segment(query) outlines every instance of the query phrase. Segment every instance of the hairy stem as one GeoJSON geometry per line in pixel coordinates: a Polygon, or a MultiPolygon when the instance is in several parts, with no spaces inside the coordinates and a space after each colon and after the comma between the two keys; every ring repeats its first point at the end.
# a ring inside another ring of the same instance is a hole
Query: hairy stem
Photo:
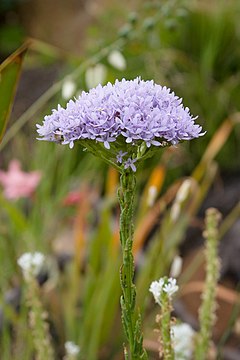
{"type": "Polygon", "coordinates": [[[31,276],[27,283],[27,302],[30,310],[29,313],[30,326],[31,328],[36,354],[36,359],[39,360],[46,360],[44,359],[53,360],[54,358],[54,351],[52,346],[48,323],[47,320],[47,313],[44,309],[42,304],[39,297],[41,297],[39,288],[35,278],[31,276]]]}
{"type": "Polygon", "coordinates": [[[164,357],[165,360],[173,360],[174,358],[174,353],[172,345],[171,332],[171,313],[172,309],[171,302],[167,293],[162,292],[161,297],[161,315],[159,319],[157,319],[157,323],[158,321],[160,325],[161,337],[161,349],[163,353],[164,357]]]}
{"type": "Polygon", "coordinates": [[[206,240],[205,250],[206,258],[206,277],[205,288],[203,293],[202,302],[199,312],[200,331],[197,338],[195,353],[195,360],[203,360],[208,358],[208,353],[210,345],[212,329],[216,319],[216,291],[220,268],[218,256],[218,225],[220,218],[220,214],[215,208],[209,208],[206,213],[206,230],[204,233],[206,240]]]}
{"type": "Polygon", "coordinates": [[[134,263],[132,251],[133,239],[133,218],[134,198],[136,190],[136,179],[134,174],[128,170],[122,173],[120,180],[120,188],[118,193],[121,212],[120,217],[120,238],[122,250],[123,263],[120,270],[120,279],[122,290],[121,302],[122,314],[122,319],[125,332],[129,345],[129,352],[125,347],[125,359],[138,360],[143,359],[147,359],[146,351],[144,350],[142,345],[143,339],[141,331],[141,322],[140,315],[136,314],[135,307],[136,289],[133,282],[134,272],[134,263]]]}

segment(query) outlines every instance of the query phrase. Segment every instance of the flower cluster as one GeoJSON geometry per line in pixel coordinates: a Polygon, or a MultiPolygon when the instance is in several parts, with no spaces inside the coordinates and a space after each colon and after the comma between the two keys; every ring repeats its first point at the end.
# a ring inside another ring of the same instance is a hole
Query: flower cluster
{"type": "Polygon", "coordinates": [[[37,125],[40,139],[68,144],[72,149],[75,141],[82,140],[85,142],[90,140],[95,142],[102,143],[105,149],[109,150],[111,145],[114,143],[115,154],[115,162],[123,163],[125,169],[130,167],[135,172],[135,166],[132,162],[136,156],[133,156],[133,149],[144,143],[147,149],[152,146],[162,146],[166,144],[176,144],[182,140],[189,140],[203,135],[201,126],[198,125],[193,121],[197,118],[192,117],[188,108],[184,108],[182,104],[182,100],[167,88],[156,84],[152,81],[144,81],[139,78],[129,81],[124,79],[120,81],[116,80],[115,84],[108,83],[104,86],[99,85],[88,92],[83,92],[79,98],[74,101],[70,100],[65,109],[59,105],[57,110],[53,110],[52,114],[45,117],[42,125],[37,125]],[[129,156],[124,163],[122,158],[126,148],[129,156]]]}
{"type": "Polygon", "coordinates": [[[178,286],[176,283],[176,279],[172,278],[161,278],[157,281],[153,281],[150,286],[149,291],[152,293],[156,303],[159,303],[157,304],[161,305],[161,297],[162,293],[167,293],[170,299],[174,293],[177,292],[179,287],[178,286]]]}
{"type": "Polygon", "coordinates": [[[33,253],[24,253],[17,261],[23,272],[24,278],[27,280],[33,276],[37,276],[42,268],[43,265],[45,260],[45,256],[41,253],[40,252],[37,252],[33,253]]]}
{"type": "Polygon", "coordinates": [[[186,323],[181,323],[183,324],[177,324],[172,326],[171,333],[174,351],[176,360],[187,360],[192,358],[193,351],[194,345],[194,340],[195,332],[190,325],[186,323]]]}

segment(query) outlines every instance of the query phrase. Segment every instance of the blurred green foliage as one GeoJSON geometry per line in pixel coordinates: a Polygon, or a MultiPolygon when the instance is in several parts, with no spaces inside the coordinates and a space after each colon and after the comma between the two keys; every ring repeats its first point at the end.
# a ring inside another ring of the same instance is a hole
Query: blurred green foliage
{"type": "Polygon", "coordinates": [[[0,58],[4,58],[19,47],[23,42],[26,35],[24,28],[21,23],[17,11],[18,7],[22,0],[1,0],[0,3],[0,58]]]}
{"type": "MultiPolygon", "coordinates": [[[[65,340],[72,340],[81,345],[81,359],[113,359],[121,355],[123,338],[118,300],[120,291],[118,272],[120,262],[118,250],[118,209],[116,202],[117,176],[104,164],[76,146],[71,151],[68,147],[36,141],[35,123],[40,123],[43,116],[59,103],[66,104],[67,99],[62,96],[62,88],[68,78],[77,85],[73,95],[87,89],[86,71],[100,63],[106,68],[105,82],[124,77],[131,78],[138,76],[169,86],[184,99],[184,105],[190,107],[192,114],[199,114],[199,121],[207,132],[206,136],[189,144],[166,150],[146,163],[139,171],[140,175],[138,179],[139,195],[136,200],[136,242],[138,251],[136,280],[138,289],[137,302],[144,313],[144,334],[151,339],[155,313],[148,292],[150,282],[169,272],[169,268],[179,246],[184,240],[189,224],[195,216],[215,178],[219,166],[224,171],[239,171],[239,116],[231,116],[238,111],[240,95],[239,90],[239,1],[214,1],[210,4],[200,1],[170,1],[139,2],[138,7],[130,12],[122,3],[110,4],[97,19],[97,23],[89,28],[85,53],[79,58],[37,41],[33,43],[25,67],[47,65],[49,60],[62,63],[60,78],[21,117],[11,124],[1,151],[1,168],[5,167],[12,158],[21,158],[24,170],[40,169],[42,176],[41,182],[32,198],[10,201],[0,194],[0,306],[4,311],[3,331],[0,341],[3,360],[30,359],[33,351],[31,333],[28,329],[26,299],[22,295],[20,312],[16,312],[5,300],[9,290],[23,287],[23,281],[15,260],[24,252],[39,250],[48,256],[48,277],[41,288],[43,303],[49,314],[55,349],[59,359],[63,357],[65,340]],[[187,198],[180,205],[179,217],[173,220],[172,211],[178,189],[186,174],[191,174],[191,188],[187,198]],[[121,71],[109,63],[108,54],[115,48],[126,58],[126,69],[121,71]],[[73,207],[64,205],[65,198],[71,190],[80,192],[81,200],[73,207]],[[157,186],[158,192],[153,207],[148,205],[146,196],[151,185],[157,186]],[[162,168],[157,177],[153,176],[158,167],[162,168]],[[20,346],[23,338],[25,346],[20,346]],[[126,23],[120,21],[125,17],[126,23]]],[[[149,351],[152,359],[156,358],[156,353],[149,351]]]]}
{"type": "Polygon", "coordinates": [[[10,115],[11,110],[16,89],[19,78],[23,60],[25,54],[29,44],[26,43],[11,56],[5,60],[3,64],[0,65],[0,95],[1,99],[0,112],[0,142],[4,134],[7,126],[7,122],[10,115]]]}
{"type": "Polygon", "coordinates": [[[10,53],[19,46],[20,46],[23,41],[25,34],[23,28],[16,24],[17,25],[5,25],[0,27],[0,45],[1,53],[5,54],[9,54],[10,53]]]}

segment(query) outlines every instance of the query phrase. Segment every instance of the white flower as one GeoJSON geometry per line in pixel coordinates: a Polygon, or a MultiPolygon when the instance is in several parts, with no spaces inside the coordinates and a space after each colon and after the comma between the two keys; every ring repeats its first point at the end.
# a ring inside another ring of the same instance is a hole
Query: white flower
{"type": "Polygon", "coordinates": [[[167,282],[165,282],[163,287],[163,291],[169,295],[169,297],[172,297],[173,294],[178,291],[179,288],[177,284],[176,283],[176,279],[172,278],[169,278],[167,282]]]}
{"type": "Polygon", "coordinates": [[[175,355],[175,359],[178,360],[187,360],[192,358],[192,356],[194,345],[194,338],[195,332],[190,325],[186,323],[172,325],[171,334],[175,355]]]}
{"type": "Polygon", "coordinates": [[[150,207],[152,207],[156,199],[157,195],[157,187],[153,185],[151,186],[150,186],[148,190],[147,201],[147,205],[150,207]]]}
{"type": "Polygon", "coordinates": [[[172,206],[170,214],[170,216],[173,222],[175,222],[179,216],[180,215],[182,203],[186,200],[190,191],[192,183],[190,179],[186,179],[181,185],[178,191],[173,205],[172,206]]]}
{"type": "Polygon", "coordinates": [[[39,273],[42,267],[45,260],[45,256],[41,253],[40,252],[37,252],[33,253],[25,253],[17,260],[18,264],[21,268],[24,276],[26,280],[30,278],[32,276],[37,276],[39,273]]]}
{"type": "Polygon", "coordinates": [[[170,275],[171,277],[175,277],[175,278],[179,276],[181,272],[182,268],[183,261],[182,257],[181,257],[178,255],[176,255],[173,260],[170,271],[170,275]]]}
{"type": "Polygon", "coordinates": [[[72,356],[77,356],[80,351],[80,347],[71,341],[67,341],[65,344],[65,348],[67,355],[72,356]]]}
{"type": "Polygon", "coordinates": [[[176,279],[170,278],[169,279],[165,278],[161,278],[157,281],[155,281],[151,283],[149,290],[153,295],[156,303],[159,303],[157,304],[161,305],[161,296],[162,292],[167,293],[170,299],[174,293],[177,292],[179,287],[178,286],[176,283],[176,279]]]}
{"type": "Polygon", "coordinates": [[[126,69],[126,61],[124,57],[121,52],[117,51],[119,50],[115,50],[111,52],[108,57],[108,62],[114,67],[118,70],[120,70],[122,71],[126,69]]]}
{"type": "Polygon", "coordinates": [[[160,281],[153,281],[150,286],[149,291],[152,293],[156,303],[158,303],[160,306],[160,298],[162,290],[163,285],[164,283],[163,279],[158,280],[160,281]]]}
{"type": "Polygon", "coordinates": [[[177,220],[180,214],[181,208],[179,202],[174,202],[174,204],[172,206],[170,214],[171,219],[174,223],[177,220]]]}
{"type": "Polygon", "coordinates": [[[103,84],[106,78],[106,74],[107,72],[106,67],[102,64],[97,64],[96,66],[88,68],[86,71],[85,76],[86,86],[87,84],[88,89],[90,89],[100,84],[103,84]]]}
{"type": "Polygon", "coordinates": [[[62,95],[63,99],[68,100],[73,96],[76,91],[76,83],[70,79],[66,79],[63,84],[62,89],[62,95]]]}
{"type": "Polygon", "coordinates": [[[190,179],[186,179],[181,185],[177,193],[176,197],[176,201],[181,203],[186,200],[187,197],[191,188],[191,183],[192,183],[190,179]]]}

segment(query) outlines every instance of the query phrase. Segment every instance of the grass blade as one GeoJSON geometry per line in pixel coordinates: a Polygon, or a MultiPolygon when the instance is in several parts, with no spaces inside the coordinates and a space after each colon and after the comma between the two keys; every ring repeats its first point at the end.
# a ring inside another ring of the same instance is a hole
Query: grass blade
{"type": "Polygon", "coordinates": [[[24,43],[19,49],[7,58],[0,66],[0,100],[1,98],[0,106],[0,143],[2,139],[6,129],[8,119],[10,115],[15,94],[20,74],[22,66],[23,59],[26,52],[29,46],[29,42],[24,43]]]}

